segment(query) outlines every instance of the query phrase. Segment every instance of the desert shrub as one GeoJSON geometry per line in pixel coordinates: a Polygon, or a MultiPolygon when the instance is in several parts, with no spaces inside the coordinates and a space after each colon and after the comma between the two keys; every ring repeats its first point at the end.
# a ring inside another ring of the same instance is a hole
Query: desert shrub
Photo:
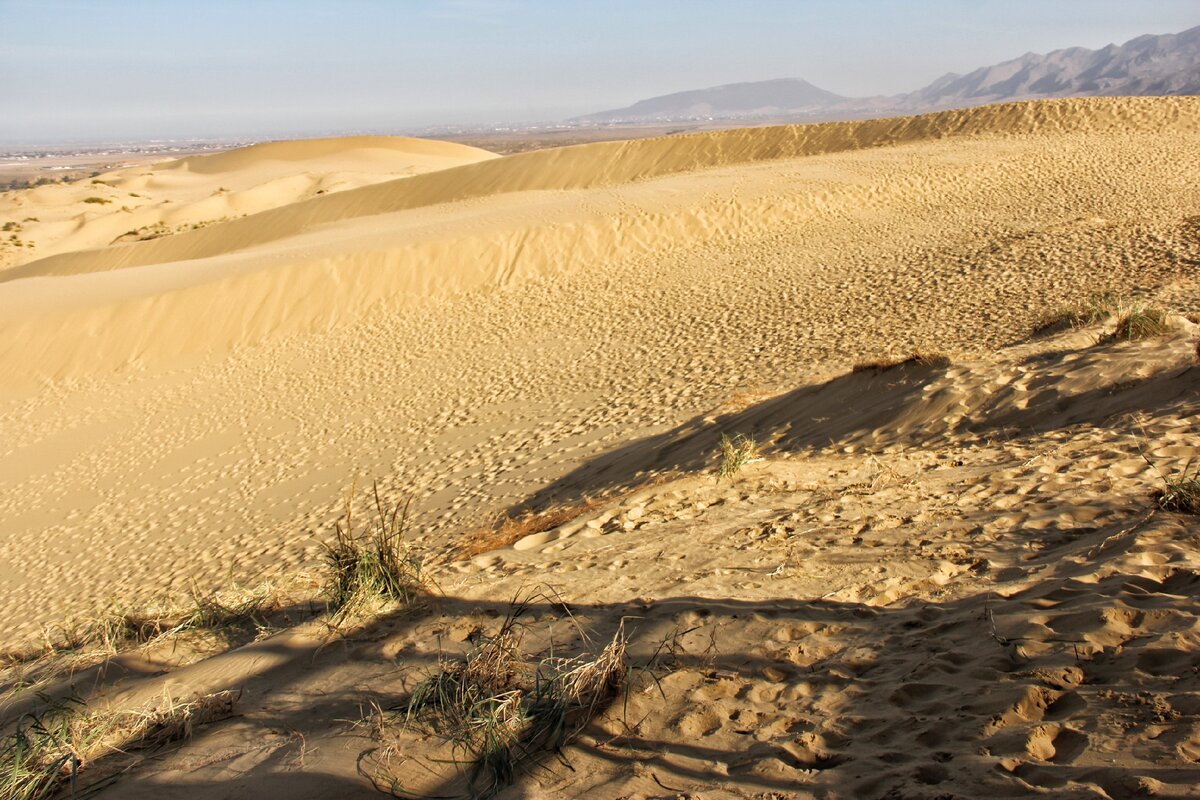
{"type": "Polygon", "coordinates": [[[336,523],[333,541],[323,545],[326,571],[325,594],[331,610],[339,615],[347,614],[373,601],[385,601],[411,605],[426,593],[422,561],[411,550],[407,541],[409,501],[389,506],[382,501],[376,484],[373,491],[376,515],[362,534],[355,533],[352,507],[353,489],[348,497],[344,517],[336,523]]]}
{"type": "Polygon", "coordinates": [[[1176,475],[1161,475],[1163,487],[1155,493],[1155,498],[1160,508],[1167,511],[1192,514],[1200,514],[1200,464],[1193,465],[1191,461],[1176,475]]]}
{"type": "Polygon", "coordinates": [[[80,773],[104,757],[137,749],[155,747],[189,738],[195,726],[228,717],[237,699],[236,692],[220,692],[184,702],[165,696],[161,703],[135,711],[91,711],[79,700],[52,701],[39,711],[26,714],[16,721],[13,731],[0,742],[0,800],[42,800],[56,795],[67,785],[75,797],[80,773]]]}
{"type": "Polygon", "coordinates": [[[1073,305],[1059,307],[1043,315],[1034,327],[1034,333],[1041,333],[1064,328],[1078,328],[1100,323],[1110,318],[1116,313],[1122,302],[1116,294],[1111,292],[1104,292],[1091,295],[1081,302],[1073,305]]]}
{"type": "Polygon", "coordinates": [[[920,366],[938,368],[944,368],[951,364],[950,358],[944,354],[933,351],[919,351],[905,357],[878,359],[855,363],[851,372],[885,371],[904,366],[920,366]]]}
{"type": "Polygon", "coordinates": [[[748,464],[758,459],[758,447],[756,442],[753,438],[739,433],[731,437],[722,433],[719,443],[717,474],[718,480],[733,476],[748,464]]]}
{"type": "Polygon", "coordinates": [[[93,204],[107,204],[111,202],[110,200],[101,197],[91,196],[93,197],[88,197],[83,200],[84,203],[93,204]]]}
{"type": "MultiPolygon", "coordinates": [[[[585,652],[574,657],[525,654],[523,644],[525,625],[522,619],[537,596],[515,600],[496,634],[481,637],[476,646],[460,659],[444,659],[416,685],[402,711],[404,729],[417,722],[450,745],[453,762],[466,780],[470,798],[490,798],[515,781],[518,771],[535,764],[545,756],[561,752],[608,703],[619,694],[627,679],[626,637],[620,629],[600,652],[585,652]]],[[[405,790],[398,779],[383,780],[398,797],[405,790]]],[[[386,735],[386,722],[380,732],[386,735]]]]}
{"type": "Polygon", "coordinates": [[[1135,302],[1120,308],[1114,331],[1105,338],[1111,341],[1130,341],[1161,336],[1169,332],[1167,309],[1139,302],[1135,302]]]}
{"type": "Polygon", "coordinates": [[[193,591],[188,603],[164,603],[160,607],[131,610],[114,603],[79,622],[52,626],[45,629],[42,643],[34,647],[0,653],[0,685],[8,686],[11,692],[33,692],[64,675],[107,661],[115,655],[190,634],[215,636],[222,644],[229,644],[239,632],[260,635],[269,628],[267,616],[283,607],[282,595],[268,582],[253,589],[236,588],[208,594],[193,591]]]}

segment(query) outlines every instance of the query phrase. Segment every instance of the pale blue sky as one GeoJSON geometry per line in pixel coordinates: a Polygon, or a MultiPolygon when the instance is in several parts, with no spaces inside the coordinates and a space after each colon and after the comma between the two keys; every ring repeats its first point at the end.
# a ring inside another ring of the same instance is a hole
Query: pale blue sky
{"type": "Polygon", "coordinates": [[[294,0],[0,0],[0,142],[124,137],[317,134],[366,129],[402,130],[440,124],[553,119],[627,104],[652,95],[739,81],[796,76],[845,95],[889,94],[918,88],[947,71],[961,72],[1021,55],[1075,45],[1097,47],[1145,33],[1176,32],[1200,23],[1198,0],[791,0],[294,0]]]}

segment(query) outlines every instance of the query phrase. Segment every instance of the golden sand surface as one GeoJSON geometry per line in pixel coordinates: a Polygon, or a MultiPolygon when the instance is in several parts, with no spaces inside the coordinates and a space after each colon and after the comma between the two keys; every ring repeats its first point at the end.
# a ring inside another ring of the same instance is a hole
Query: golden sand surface
{"type": "MultiPolygon", "coordinates": [[[[1116,98],[1017,103],[906,118],[711,132],[495,156],[469,147],[415,140],[277,143],[0,196],[0,223],[16,222],[33,248],[6,248],[0,267],[0,606],[10,645],[113,597],[125,602],[301,574],[314,566],[349,487],[377,480],[385,503],[413,498],[413,534],[441,593],[427,610],[382,616],[334,644],[315,622],[188,664],[132,656],[95,695],[122,704],[172,691],[245,690],[243,713],[122,778],[107,796],[221,796],[232,784],[297,797],[370,795],[359,756],[374,746],[370,726],[345,726],[366,697],[396,701],[419,671],[469,647],[521,591],[546,586],[602,641],[624,624],[633,661],[660,669],[582,733],[562,765],[528,774],[500,797],[1194,797],[1200,780],[1200,553],[1196,518],[1157,510],[1151,493],[1200,454],[1200,98],[1116,98]],[[1167,333],[1142,341],[1108,341],[1111,322],[1030,336],[1047,312],[1105,291],[1170,308],[1167,333]],[[464,534],[498,514],[574,503],[600,497],[564,524],[464,557],[464,534]],[[720,434],[754,436],[761,458],[724,481],[712,473],[720,434]],[[949,358],[851,371],[860,362],[903,358],[917,351],[949,358]]],[[[405,730],[385,770],[427,797],[462,791],[461,778],[439,769],[437,738],[405,730]]],[[[565,651],[581,647],[555,601],[535,602],[530,614],[565,651]]]]}

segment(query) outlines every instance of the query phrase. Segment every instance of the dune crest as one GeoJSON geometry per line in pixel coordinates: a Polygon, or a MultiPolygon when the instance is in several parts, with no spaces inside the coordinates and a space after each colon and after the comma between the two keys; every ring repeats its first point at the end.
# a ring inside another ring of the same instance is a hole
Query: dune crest
{"type": "MultiPolygon", "coordinates": [[[[1160,137],[1183,142],[1200,130],[1200,102],[1193,98],[1122,98],[1021,103],[894,119],[742,130],[579,146],[489,160],[327,195],[176,235],[46,258],[1,272],[0,366],[15,377],[61,377],[181,356],[215,353],[274,337],[329,329],[351,323],[372,307],[397,308],[415,301],[598,267],[606,260],[636,258],[712,235],[754,237],[794,221],[806,223],[842,213],[854,216],[909,198],[917,202],[942,180],[949,192],[963,188],[950,151],[969,147],[998,154],[985,169],[1004,168],[1007,151],[1033,153],[1047,136],[1067,142],[1160,137]],[[947,161],[930,185],[899,169],[893,179],[828,180],[835,159],[857,158],[862,164],[922,157],[947,161]],[[72,328],[98,332],[89,353],[57,345],[72,328]],[[188,329],[186,338],[168,331],[188,329]]],[[[226,155],[239,163],[276,150],[226,155]]]]}

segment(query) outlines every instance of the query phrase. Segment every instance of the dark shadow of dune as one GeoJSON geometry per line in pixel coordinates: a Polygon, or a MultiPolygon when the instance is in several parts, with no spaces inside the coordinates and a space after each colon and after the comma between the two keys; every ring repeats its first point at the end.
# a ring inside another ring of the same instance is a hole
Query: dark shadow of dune
{"type": "MultiPolygon", "coordinates": [[[[505,511],[511,518],[586,496],[599,496],[637,487],[655,474],[699,472],[713,463],[721,434],[741,433],[756,438],[765,453],[800,453],[851,446],[868,452],[893,446],[918,447],[945,441],[950,435],[971,434],[1010,437],[1083,425],[1104,426],[1134,412],[1163,413],[1171,409],[1194,408],[1200,403],[1200,366],[1188,366],[1156,373],[1132,383],[1113,383],[1071,395],[1051,381],[1031,391],[1018,403],[985,394],[972,408],[969,387],[959,387],[945,375],[949,368],[907,364],[888,369],[848,373],[818,385],[805,386],[738,412],[696,417],[670,431],[635,441],[596,457],[505,511]]],[[[1035,355],[1025,363],[1033,364],[1043,359],[1035,355]]]]}

